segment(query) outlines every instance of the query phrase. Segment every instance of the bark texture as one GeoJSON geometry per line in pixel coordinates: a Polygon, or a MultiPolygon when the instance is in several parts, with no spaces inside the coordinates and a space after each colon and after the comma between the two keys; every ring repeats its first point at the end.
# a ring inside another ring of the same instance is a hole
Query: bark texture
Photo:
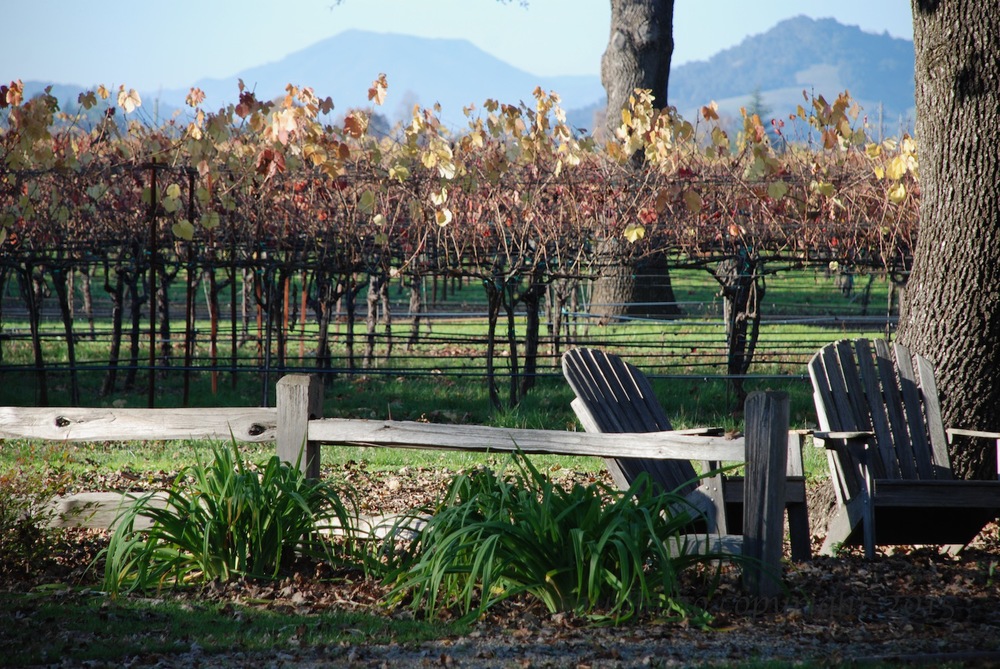
{"type": "Polygon", "coordinates": [[[674,0],[611,0],[611,20],[609,42],[601,62],[601,79],[608,96],[605,127],[609,139],[614,137],[614,129],[621,125],[621,110],[628,105],[629,98],[636,88],[652,90],[657,106],[663,108],[667,107],[667,91],[670,62],[673,48],[672,27],[674,0]]]}
{"type": "Polygon", "coordinates": [[[623,240],[609,239],[600,244],[598,252],[602,259],[599,277],[594,280],[591,300],[590,313],[601,325],[620,320],[624,317],[659,318],[679,315],[681,311],[677,305],[669,274],[667,255],[657,251],[641,259],[630,256],[623,240]]]}
{"type": "MultiPolygon", "coordinates": [[[[1000,16],[995,3],[976,0],[912,0],[916,70],[917,137],[920,153],[921,213],[919,238],[900,323],[900,340],[935,363],[946,426],[1000,430],[1000,221],[1000,125],[996,121],[1000,100],[1000,16]]],[[[982,478],[995,475],[992,444],[971,442],[957,445],[952,451],[953,465],[962,476],[982,478]]]]}
{"type": "MultiPolygon", "coordinates": [[[[602,83],[608,96],[604,133],[609,142],[615,138],[615,129],[622,124],[621,112],[636,89],[648,89],[653,92],[654,104],[660,108],[666,108],[669,71],[673,47],[672,26],[674,0],[611,0],[611,20],[609,42],[602,59],[601,70],[602,83]]],[[[666,255],[654,253],[640,260],[629,257],[621,248],[621,240],[605,240],[598,252],[603,266],[600,277],[594,281],[591,313],[603,324],[624,316],[658,317],[675,315],[679,313],[670,283],[666,255]]],[[[642,155],[637,153],[634,162],[636,169],[642,169],[642,155]]]]}

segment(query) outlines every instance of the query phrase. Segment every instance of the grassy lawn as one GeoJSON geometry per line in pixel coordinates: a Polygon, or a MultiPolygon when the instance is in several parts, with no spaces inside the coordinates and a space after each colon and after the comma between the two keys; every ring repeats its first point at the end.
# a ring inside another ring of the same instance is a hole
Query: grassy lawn
{"type": "MultiPolygon", "coordinates": [[[[335,659],[353,645],[416,643],[469,633],[469,627],[350,610],[335,606],[315,610],[250,599],[237,603],[190,593],[177,597],[111,599],[87,585],[42,579],[36,588],[15,592],[0,587],[0,643],[13,650],[0,657],[0,667],[70,661],[116,664],[126,658],[239,649],[248,653],[327,647],[335,659]]],[[[484,321],[477,318],[434,320],[412,353],[403,352],[407,323],[395,324],[396,344],[392,359],[377,358],[373,369],[327,375],[323,416],[459,423],[561,430],[580,430],[570,406],[572,391],[562,378],[556,357],[543,358],[536,386],[518,407],[501,412],[492,410],[482,370],[484,321]]],[[[613,350],[646,371],[675,428],[716,426],[739,431],[743,418],[730,383],[719,377],[725,349],[718,288],[703,270],[675,272],[674,291],[689,313],[681,320],[653,323],[636,322],[600,327],[579,327],[579,343],[613,350]]],[[[744,388],[784,390],[790,395],[792,428],[814,426],[815,414],[803,363],[821,342],[862,334],[846,324],[838,328],[808,322],[807,314],[858,316],[861,307],[836,290],[837,277],[810,270],[770,279],[763,312],[771,319],[762,330],[755,363],[744,388]]],[[[168,486],[172,474],[210,455],[213,445],[205,442],[41,443],[8,440],[0,450],[0,480],[28,472],[37,481],[56,481],[63,489],[80,490],[75,481],[128,480],[135,490],[168,486]]],[[[370,472],[395,472],[405,469],[460,471],[481,464],[497,465],[505,458],[490,454],[324,446],[321,467],[335,480],[361,461],[370,472]]],[[[228,374],[199,371],[190,376],[190,407],[259,406],[264,398],[273,405],[273,386],[279,375],[243,371],[233,384],[228,374]]],[[[39,380],[28,367],[33,359],[28,339],[1,338],[0,405],[36,405],[39,380]]],[[[146,407],[148,377],[140,370],[134,388],[99,397],[104,369],[78,372],[83,406],[146,407]]],[[[532,459],[541,470],[597,472],[604,468],[600,459],[539,456],[532,459]]],[[[174,371],[156,378],[156,406],[181,406],[182,375],[174,371]]],[[[46,361],[65,362],[68,355],[58,322],[49,321],[43,350],[46,361]]],[[[290,366],[297,365],[300,350],[310,365],[315,345],[315,325],[309,324],[289,344],[290,366]]],[[[56,406],[69,403],[69,374],[48,373],[49,403],[56,406]]],[[[468,285],[447,298],[456,308],[481,309],[483,291],[468,285]]],[[[107,341],[78,341],[77,361],[99,361],[107,359],[107,341]]],[[[242,444],[240,453],[249,461],[261,463],[273,454],[273,445],[242,444]]],[[[806,449],[806,469],[811,477],[826,477],[825,454],[806,449]]],[[[884,281],[873,282],[871,305],[884,305],[887,293],[884,281]]],[[[335,354],[345,367],[342,324],[334,325],[335,354]]],[[[249,341],[238,352],[243,363],[255,363],[257,345],[249,341]]],[[[0,334],[24,333],[26,324],[5,320],[0,334]]],[[[333,576],[337,587],[352,588],[350,574],[333,576]]],[[[362,351],[364,332],[357,328],[356,353],[362,351]]],[[[207,356],[207,344],[200,340],[197,355],[207,356]]],[[[198,321],[199,331],[207,332],[208,322],[198,321]]],[[[140,365],[149,358],[139,350],[140,365]]],[[[857,276],[855,286],[868,280],[857,276]]]]}

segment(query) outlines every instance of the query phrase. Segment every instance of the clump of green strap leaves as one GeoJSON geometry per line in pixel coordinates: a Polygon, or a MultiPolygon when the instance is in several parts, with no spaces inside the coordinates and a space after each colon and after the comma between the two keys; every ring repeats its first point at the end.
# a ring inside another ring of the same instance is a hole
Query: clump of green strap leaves
{"type": "Polygon", "coordinates": [[[386,602],[394,607],[405,603],[430,618],[454,612],[471,621],[505,599],[520,596],[537,598],[552,612],[573,612],[599,621],[620,622],[640,612],[654,610],[680,619],[700,614],[678,599],[679,576],[686,568],[725,557],[692,549],[686,538],[698,515],[679,493],[659,491],[643,474],[626,492],[599,482],[565,488],[541,472],[521,453],[514,453],[510,473],[501,475],[482,467],[457,475],[438,504],[403,515],[381,543],[360,530],[353,497],[326,482],[306,479],[299,469],[273,457],[260,468],[244,463],[234,445],[213,449],[214,461],[206,466],[200,460],[180,474],[164,496],[145,495],[121,513],[108,547],[101,553],[105,560],[104,589],[114,595],[238,577],[277,578],[299,556],[365,570],[370,576],[380,576],[392,586],[386,602]],[[336,541],[320,531],[335,528],[336,541]],[[145,530],[139,520],[150,521],[145,530]]]}
{"type": "Polygon", "coordinates": [[[105,558],[104,589],[113,594],[167,588],[183,584],[236,578],[275,578],[300,555],[336,563],[363,563],[353,530],[357,515],[352,499],[326,482],[307,479],[298,468],[273,457],[259,468],[242,461],[235,445],[213,448],[214,461],[207,466],[200,460],[180,473],[165,497],[147,494],[120,513],[112,538],[101,556],[105,558]],[[322,528],[336,528],[340,540],[334,543],[320,534],[322,528]],[[144,530],[137,521],[144,518],[152,524],[144,530]]]}
{"type": "Polygon", "coordinates": [[[483,467],[457,476],[437,508],[427,509],[421,517],[427,523],[389,559],[392,603],[408,602],[413,609],[432,617],[452,610],[471,620],[505,599],[524,594],[537,598],[552,612],[573,612],[599,621],[618,622],[643,611],[653,610],[681,619],[698,613],[678,600],[679,575],[686,568],[722,557],[692,550],[685,537],[697,515],[680,494],[659,492],[648,478],[640,477],[627,492],[598,482],[564,488],[536,469],[523,454],[514,454],[512,473],[502,477],[483,467]]]}

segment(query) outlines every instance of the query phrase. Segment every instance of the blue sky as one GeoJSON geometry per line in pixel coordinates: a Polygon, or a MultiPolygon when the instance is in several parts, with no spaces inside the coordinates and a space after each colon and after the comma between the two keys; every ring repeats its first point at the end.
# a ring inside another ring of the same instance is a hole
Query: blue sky
{"type": "MultiPolygon", "coordinates": [[[[273,61],[341,31],[354,28],[431,37],[464,38],[510,64],[537,75],[598,74],[600,59],[608,40],[610,9],[609,0],[530,0],[527,8],[494,0],[346,0],[335,6],[336,0],[174,0],[169,2],[89,0],[20,0],[4,7],[4,37],[0,42],[0,80],[42,80],[81,85],[124,85],[142,90],[186,87],[203,77],[226,77],[249,67],[273,61]]],[[[762,33],[782,19],[801,14],[816,18],[831,17],[868,31],[912,38],[910,0],[769,0],[755,3],[744,0],[675,0],[675,64],[704,59],[752,34],[762,33]]]]}

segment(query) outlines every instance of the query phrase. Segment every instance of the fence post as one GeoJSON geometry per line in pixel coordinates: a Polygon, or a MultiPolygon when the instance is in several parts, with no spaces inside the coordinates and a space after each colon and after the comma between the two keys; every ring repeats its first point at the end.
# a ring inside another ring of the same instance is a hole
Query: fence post
{"type": "Polygon", "coordinates": [[[745,435],[746,463],[744,501],[744,530],[743,555],[748,559],[744,567],[744,586],[752,596],[768,597],[780,594],[782,588],[781,565],[784,524],[784,511],[789,420],[789,399],[786,392],[758,391],[749,395],[745,403],[745,435]]]}
{"type": "Polygon", "coordinates": [[[276,384],[277,422],[276,435],[276,446],[278,459],[291,464],[298,463],[301,471],[309,478],[319,478],[320,452],[319,443],[308,441],[308,420],[322,418],[322,403],[323,399],[322,384],[316,375],[291,374],[282,377],[276,384]]]}

